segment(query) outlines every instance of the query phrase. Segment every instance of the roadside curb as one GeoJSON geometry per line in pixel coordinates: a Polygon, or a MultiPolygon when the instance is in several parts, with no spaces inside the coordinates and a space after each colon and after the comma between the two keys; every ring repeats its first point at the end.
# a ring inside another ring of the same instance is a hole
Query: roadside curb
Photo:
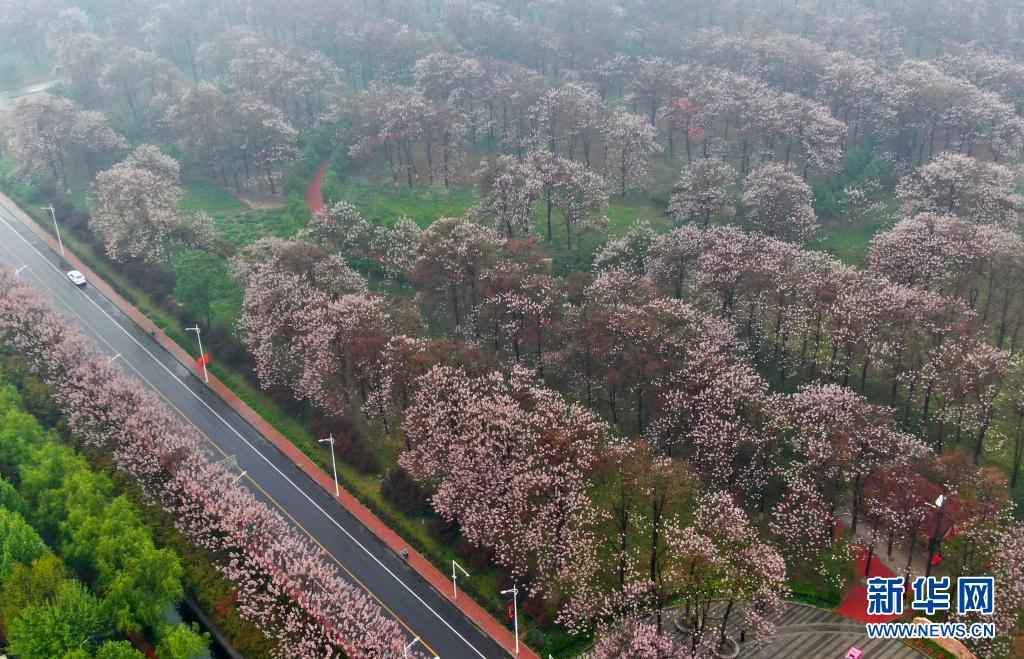
{"type": "MultiPolygon", "coordinates": [[[[398,555],[406,548],[409,553],[406,563],[441,595],[456,606],[468,619],[511,655],[515,654],[515,636],[509,630],[466,594],[462,592],[456,600],[452,596],[450,579],[405,541],[348,491],[341,487],[339,497],[332,494],[335,484],[333,478],[246,404],[214,375],[209,373],[210,382],[206,386],[270,442],[328,494],[337,500],[354,517],[371,531],[385,546],[398,555]]],[[[202,383],[202,370],[197,364],[194,358],[66,248],[63,260],[86,275],[91,285],[155,340],[166,351],[202,383]]],[[[0,192],[0,200],[22,224],[59,255],[59,248],[56,239],[43,229],[10,198],[0,192]]],[[[520,656],[539,659],[538,655],[519,640],[520,656]]]]}

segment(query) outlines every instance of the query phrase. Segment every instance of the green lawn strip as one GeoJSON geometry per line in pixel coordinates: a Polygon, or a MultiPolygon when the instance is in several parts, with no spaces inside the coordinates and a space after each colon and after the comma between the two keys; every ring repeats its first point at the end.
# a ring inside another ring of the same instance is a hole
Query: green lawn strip
{"type": "Polygon", "coordinates": [[[307,214],[303,200],[294,195],[289,197],[286,208],[258,209],[213,215],[214,229],[238,249],[264,237],[288,238],[305,226],[307,214]]]}
{"type": "Polygon", "coordinates": [[[831,610],[839,604],[857,578],[856,562],[850,557],[846,547],[848,540],[841,540],[835,550],[823,549],[820,555],[820,561],[816,564],[809,562],[792,566],[788,575],[788,586],[791,592],[791,600],[831,610]]]}
{"type": "MultiPolygon", "coordinates": [[[[350,161],[344,160],[332,165],[325,177],[323,190],[326,203],[343,200],[356,207],[368,221],[387,226],[399,217],[405,216],[415,220],[424,228],[440,217],[455,217],[463,215],[469,208],[479,202],[479,196],[474,186],[467,184],[452,185],[448,192],[439,186],[417,182],[412,189],[400,184],[395,184],[384,172],[374,172],[369,175],[361,173],[350,161]]],[[[611,195],[605,213],[609,220],[609,235],[616,236],[624,234],[638,217],[642,217],[663,228],[667,226],[666,208],[672,192],[671,185],[665,180],[658,180],[659,186],[642,194],[629,193],[625,196],[611,195]]],[[[537,210],[538,230],[544,225],[539,221],[545,218],[543,201],[537,210]]]]}
{"type": "Polygon", "coordinates": [[[664,232],[671,228],[671,222],[667,215],[665,206],[659,204],[655,198],[647,196],[628,195],[624,197],[613,197],[604,213],[609,219],[608,233],[609,237],[617,237],[626,233],[637,219],[644,219],[648,221],[656,232],[664,232]]]}
{"type": "Polygon", "coordinates": [[[248,207],[236,195],[221,187],[207,180],[186,180],[181,184],[184,194],[178,205],[179,211],[188,212],[204,211],[214,216],[225,213],[247,211],[248,207]]]}
{"type": "MultiPolygon", "coordinates": [[[[327,203],[343,200],[351,204],[371,223],[388,226],[401,216],[409,217],[426,229],[436,218],[461,216],[480,200],[470,186],[454,185],[449,192],[428,184],[415,184],[413,188],[393,185],[390,181],[376,182],[360,175],[351,175],[332,167],[325,179],[324,195],[327,203]]],[[[652,197],[631,194],[624,197],[612,197],[603,214],[609,219],[607,231],[610,237],[623,236],[638,218],[647,219],[657,232],[665,231],[671,226],[663,207],[652,197]]],[[[565,229],[560,212],[556,208],[552,216],[552,242],[546,245],[554,258],[557,272],[566,272],[587,267],[603,240],[598,232],[589,232],[584,235],[582,248],[571,253],[566,249],[565,229]]],[[[543,239],[546,235],[546,207],[543,202],[538,205],[535,215],[535,234],[543,239]]]]}

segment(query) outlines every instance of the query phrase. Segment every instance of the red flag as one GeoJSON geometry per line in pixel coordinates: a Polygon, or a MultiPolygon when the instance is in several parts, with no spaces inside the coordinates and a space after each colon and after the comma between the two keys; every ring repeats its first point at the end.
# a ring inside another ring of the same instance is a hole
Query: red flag
{"type": "Polygon", "coordinates": [[[211,363],[211,359],[210,355],[211,354],[207,353],[202,356],[196,360],[199,367],[203,367],[211,363]]]}
{"type": "Polygon", "coordinates": [[[940,555],[936,555],[932,558],[931,562],[933,566],[935,566],[940,565],[942,561],[942,557],[940,555]]]}
{"type": "Polygon", "coordinates": [[[510,624],[514,621],[515,613],[515,608],[514,601],[509,601],[507,607],[507,620],[510,624]]]}

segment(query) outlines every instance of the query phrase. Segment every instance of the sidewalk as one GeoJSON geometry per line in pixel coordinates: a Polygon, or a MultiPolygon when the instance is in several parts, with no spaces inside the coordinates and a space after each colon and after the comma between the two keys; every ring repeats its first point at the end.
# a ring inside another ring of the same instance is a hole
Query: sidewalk
{"type": "MultiPolygon", "coordinates": [[[[873,560],[880,560],[897,576],[903,576],[907,563],[907,543],[905,539],[899,539],[894,543],[892,557],[886,555],[888,533],[880,531],[876,541],[875,556],[873,560]]],[[[911,563],[911,577],[922,575],[926,572],[927,555],[920,551],[912,550],[911,563]]],[[[870,545],[871,539],[871,524],[864,520],[859,526],[856,535],[859,542],[866,547],[870,545]]],[[[849,528],[851,520],[850,511],[843,511],[840,516],[841,522],[849,528]]]]}
{"type": "MultiPolygon", "coordinates": [[[[469,619],[509,653],[514,654],[515,638],[512,632],[463,592],[453,600],[450,577],[442,573],[352,495],[342,488],[340,496],[335,497],[348,511],[370,530],[392,551],[399,555],[404,548],[409,548],[408,564],[436,590],[447,598],[469,619]]],[[[226,402],[237,413],[261,433],[326,492],[334,492],[334,479],[323,470],[248,406],[230,389],[210,373],[208,387],[226,402]]],[[[64,260],[87,277],[91,285],[147,332],[170,354],[202,382],[202,372],[193,357],[65,248],[64,260]]],[[[59,253],[57,241],[21,210],[13,200],[0,193],[0,198],[23,224],[55,251],[59,253]]],[[[520,656],[538,659],[538,655],[520,641],[520,656]]],[[[329,162],[321,166],[320,178],[327,169],[329,162]]]]}

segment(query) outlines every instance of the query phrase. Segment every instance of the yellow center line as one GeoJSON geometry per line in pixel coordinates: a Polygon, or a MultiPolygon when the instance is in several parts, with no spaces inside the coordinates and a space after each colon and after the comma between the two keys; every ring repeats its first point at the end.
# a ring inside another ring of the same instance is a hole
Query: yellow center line
{"type": "MultiPolygon", "coordinates": [[[[247,473],[245,478],[265,496],[294,524],[299,528],[319,547],[360,587],[365,591],[415,638],[419,637],[409,625],[390,608],[307,529],[284,508],[281,504],[247,473]]],[[[153,385],[123,354],[120,359],[162,399],[171,407],[211,444],[224,457],[230,456],[186,414],[165,396],[162,391],[153,385]]],[[[69,305],[63,302],[56,292],[32,272],[33,277],[45,288],[50,291],[57,302],[64,307],[99,338],[114,354],[118,353],[117,349],[95,328],[69,305]]],[[[420,637],[420,643],[436,657],[440,656],[420,637]]]]}

